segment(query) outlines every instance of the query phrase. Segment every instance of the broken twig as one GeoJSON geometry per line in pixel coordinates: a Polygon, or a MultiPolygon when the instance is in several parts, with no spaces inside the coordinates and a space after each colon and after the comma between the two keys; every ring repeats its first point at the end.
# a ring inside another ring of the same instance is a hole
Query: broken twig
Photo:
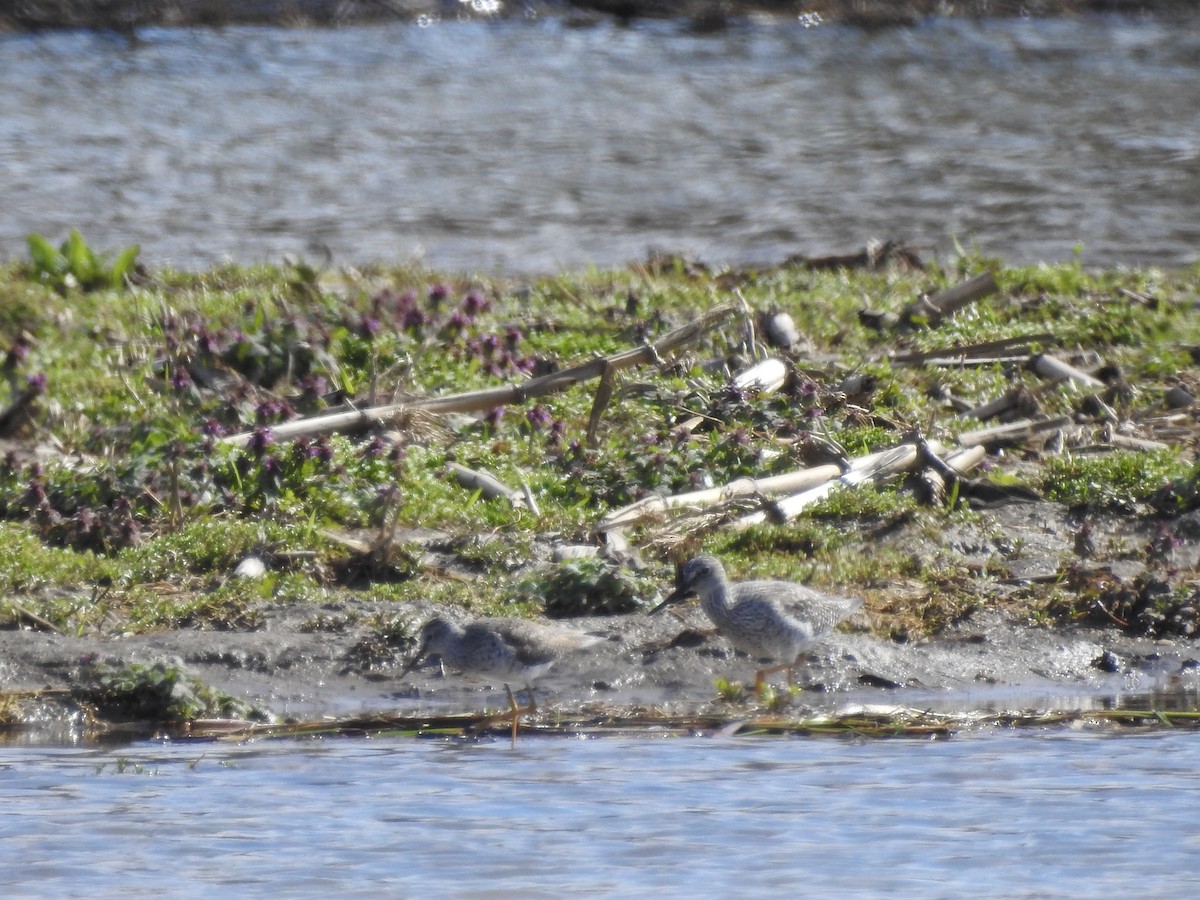
{"type": "MultiPolygon", "coordinates": [[[[710,310],[693,321],[670,332],[654,342],[609,356],[596,359],[519,384],[434,398],[414,399],[397,403],[283,423],[272,427],[272,434],[278,440],[287,440],[305,435],[333,432],[351,433],[364,431],[413,409],[436,414],[480,412],[511,404],[519,404],[531,399],[563,391],[579,383],[601,377],[607,369],[615,372],[638,365],[658,362],[661,356],[687,345],[709,330],[719,325],[740,309],[736,303],[725,303],[710,310]]],[[[228,436],[222,440],[226,443],[245,446],[255,434],[251,431],[228,436]]]]}

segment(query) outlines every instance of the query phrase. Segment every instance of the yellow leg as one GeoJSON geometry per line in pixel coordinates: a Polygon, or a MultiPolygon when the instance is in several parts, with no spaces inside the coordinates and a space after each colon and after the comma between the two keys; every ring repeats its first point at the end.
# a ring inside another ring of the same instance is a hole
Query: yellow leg
{"type": "Polygon", "coordinates": [[[510,686],[506,683],[505,688],[510,705],[512,718],[511,738],[514,745],[517,738],[519,717],[522,711],[520,710],[510,686]]]}
{"type": "Polygon", "coordinates": [[[759,669],[756,673],[755,692],[760,693],[765,682],[766,676],[785,670],[787,671],[788,683],[789,687],[795,687],[795,670],[799,663],[801,656],[797,656],[797,658],[791,662],[778,664],[759,669]]]}

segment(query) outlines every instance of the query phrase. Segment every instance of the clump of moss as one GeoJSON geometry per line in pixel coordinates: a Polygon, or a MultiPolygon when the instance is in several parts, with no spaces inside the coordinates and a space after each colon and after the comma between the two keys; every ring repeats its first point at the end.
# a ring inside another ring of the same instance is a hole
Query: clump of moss
{"type": "Polygon", "coordinates": [[[1047,459],[1042,477],[1042,488],[1047,499],[1094,511],[1106,511],[1130,514],[1136,512],[1138,506],[1158,496],[1161,504],[1167,495],[1161,493],[1165,486],[1175,484],[1181,498],[1187,496],[1189,476],[1194,491],[1194,476],[1191,468],[1174,450],[1148,451],[1115,451],[1096,456],[1066,455],[1047,459]]]}
{"type": "Polygon", "coordinates": [[[267,718],[264,712],[207,684],[186,672],[179,663],[125,664],[114,661],[85,661],[76,674],[72,694],[76,700],[94,707],[98,716],[105,719],[180,723],[199,718],[236,718],[262,721],[267,718]]]}
{"type": "Polygon", "coordinates": [[[552,618],[625,614],[643,609],[654,588],[649,583],[604,560],[596,559],[577,559],[560,563],[543,576],[538,574],[522,583],[518,592],[518,600],[527,600],[534,596],[543,598],[545,615],[552,618]]]}

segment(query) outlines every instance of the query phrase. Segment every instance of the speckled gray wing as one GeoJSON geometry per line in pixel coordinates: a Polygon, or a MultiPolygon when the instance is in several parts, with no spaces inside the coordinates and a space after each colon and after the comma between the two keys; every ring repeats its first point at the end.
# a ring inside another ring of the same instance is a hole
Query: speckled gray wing
{"type": "Polygon", "coordinates": [[[796,583],[777,581],[750,581],[733,584],[734,601],[727,615],[726,632],[735,644],[752,654],[784,659],[792,657],[812,641],[826,633],[861,606],[861,600],[830,596],[796,583]]]}
{"type": "Polygon", "coordinates": [[[799,584],[786,582],[746,582],[750,586],[763,585],[781,586],[786,589],[777,593],[774,598],[784,613],[791,618],[805,622],[811,626],[814,636],[820,636],[857,611],[862,605],[862,599],[832,596],[799,584]]]}
{"type": "Polygon", "coordinates": [[[477,627],[488,632],[495,642],[503,645],[508,663],[505,670],[493,669],[497,674],[511,674],[522,673],[531,678],[535,678],[547,669],[561,656],[587,647],[599,642],[600,638],[549,625],[524,620],[496,618],[475,622],[469,629],[477,627]]]}

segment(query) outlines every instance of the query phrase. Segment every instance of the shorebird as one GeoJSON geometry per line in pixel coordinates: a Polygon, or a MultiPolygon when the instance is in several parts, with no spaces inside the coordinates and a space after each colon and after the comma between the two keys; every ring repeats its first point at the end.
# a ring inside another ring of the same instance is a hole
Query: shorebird
{"type": "Polygon", "coordinates": [[[536,711],[531,684],[551,667],[560,656],[586,648],[600,642],[602,638],[543,623],[507,618],[483,618],[462,626],[439,616],[425,623],[421,630],[418,649],[399,675],[403,678],[429,656],[438,656],[444,673],[447,667],[469,675],[502,679],[512,710],[514,740],[516,736],[518,718],[521,714],[536,711]],[[518,707],[508,682],[515,678],[524,681],[531,704],[523,709],[518,707]]]}
{"type": "Polygon", "coordinates": [[[786,669],[790,676],[801,654],[812,644],[862,605],[861,599],[834,597],[796,583],[776,580],[760,580],[731,583],[720,561],[711,556],[700,556],[687,561],[679,571],[675,590],[651,614],[694,595],[699,597],[701,607],[720,632],[737,647],[759,660],[780,660],[778,664],[765,666],[756,671],[755,692],[760,693],[767,675],[786,669]]]}

